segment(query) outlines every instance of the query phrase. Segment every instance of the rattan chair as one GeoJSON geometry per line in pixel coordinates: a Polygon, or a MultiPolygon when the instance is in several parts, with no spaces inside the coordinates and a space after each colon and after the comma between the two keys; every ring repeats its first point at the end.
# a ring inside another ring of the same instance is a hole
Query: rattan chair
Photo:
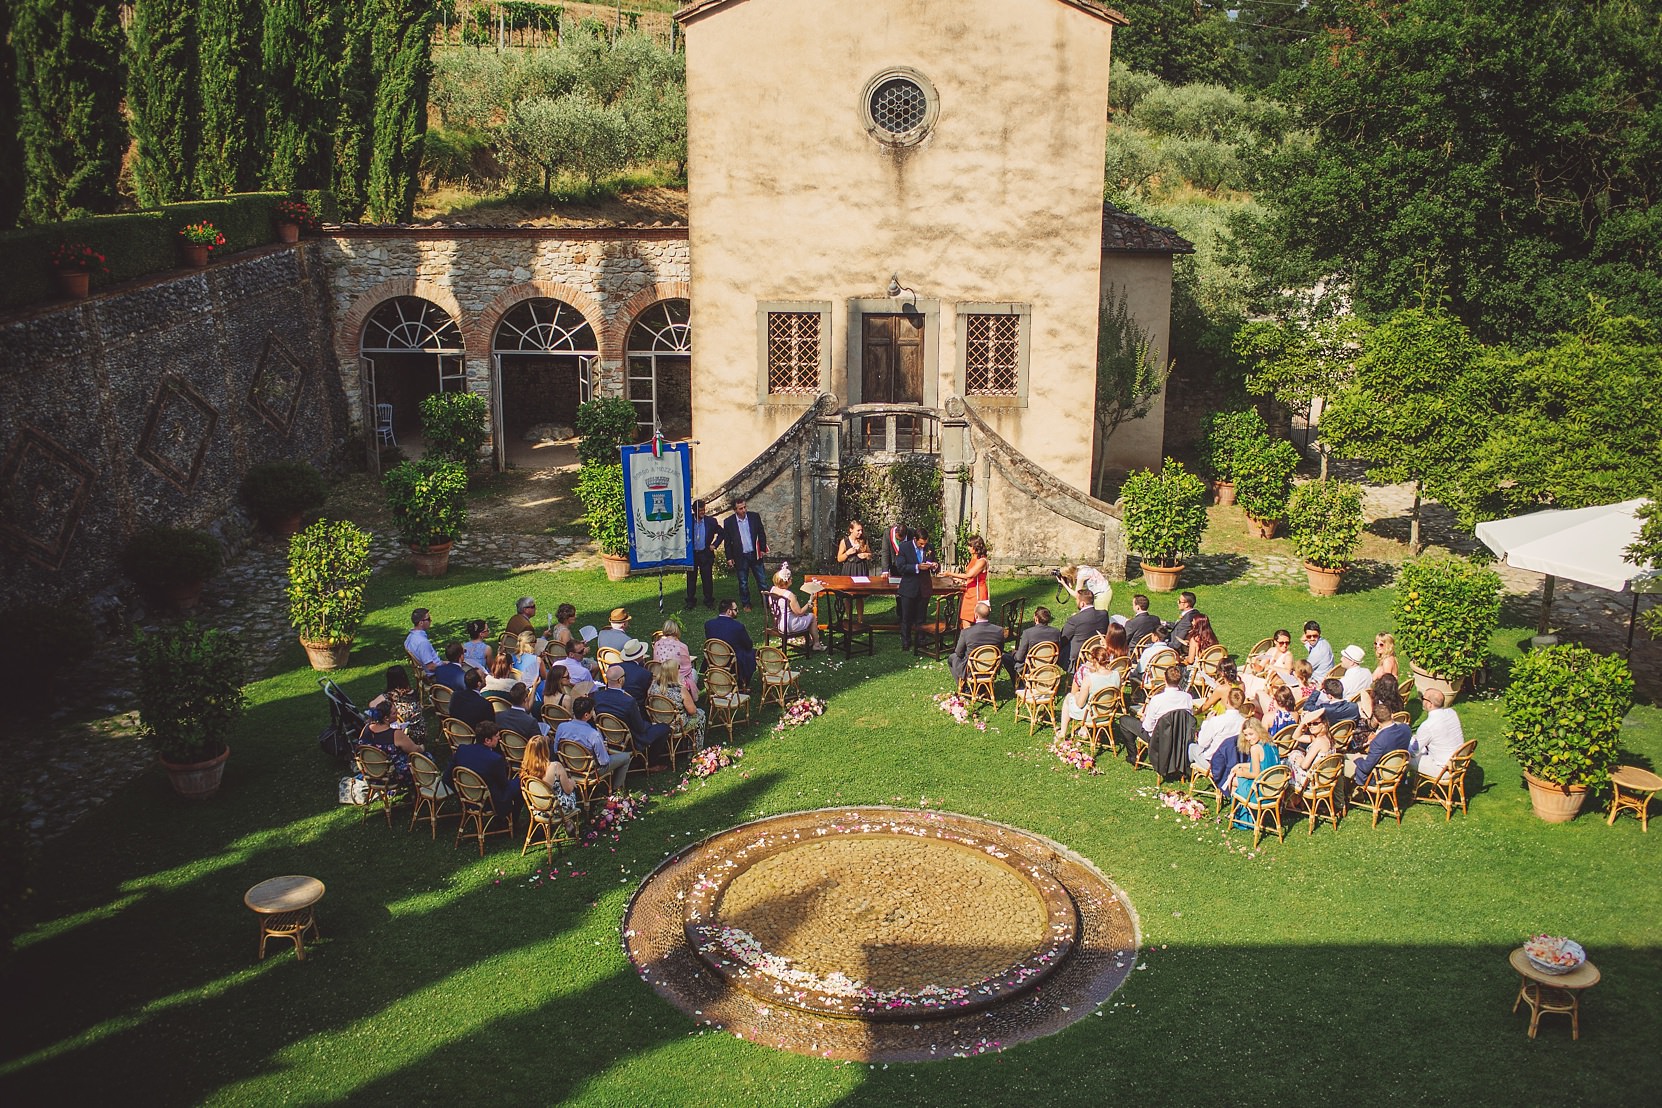
{"type": "Polygon", "coordinates": [[[1294,736],[1297,729],[1297,722],[1285,724],[1271,735],[1271,741],[1277,748],[1282,758],[1285,759],[1297,746],[1294,736]]]}
{"type": "Polygon", "coordinates": [[[505,631],[499,634],[496,648],[498,653],[505,652],[516,655],[518,654],[518,648],[519,636],[517,632],[513,633],[505,631]]]}
{"type": "Polygon", "coordinates": [[[418,699],[423,708],[431,707],[431,691],[433,683],[422,663],[409,650],[405,649],[406,656],[410,664],[411,678],[415,689],[418,695],[418,699]]]}
{"type": "Polygon", "coordinates": [[[1087,659],[1095,648],[1106,644],[1106,636],[1100,632],[1090,636],[1083,641],[1074,657],[1076,669],[1083,665],[1085,659],[1087,659]]]}
{"type": "Polygon", "coordinates": [[[1246,656],[1246,660],[1249,661],[1256,658],[1274,645],[1275,639],[1273,637],[1260,640],[1255,644],[1246,656]]]}
{"type": "Polygon", "coordinates": [[[445,803],[453,794],[437,764],[423,752],[411,753],[409,761],[412,775],[414,808],[408,830],[413,830],[425,811],[430,824],[430,838],[436,840],[436,827],[445,803]]]}
{"type": "Polygon", "coordinates": [[[1408,724],[1411,723],[1411,715],[1406,711],[1398,711],[1392,713],[1392,723],[1408,724]]]}
{"type": "Polygon", "coordinates": [[[1222,663],[1228,660],[1228,651],[1219,644],[1203,651],[1190,671],[1187,686],[1191,693],[1206,693],[1220,678],[1220,670],[1222,663]]]}
{"type": "Polygon", "coordinates": [[[605,669],[613,665],[620,665],[623,660],[621,651],[613,647],[599,647],[596,652],[596,660],[602,674],[604,674],[605,669]]]}
{"type": "Polygon", "coordinates": [[[1329,753],[1316,761],[1310,768],[1299,796],[1304,804],[1308,816],[1307,831],[1311,836],[1322,818],[1324,808],[1329,822],[1336,830],[1343,814],[1342,788],[1344,757],[1337,753],[1329,753]]]}
{"type": "Polygon", "coordinates": [[[1257,846],[1269,823],[1273,823],[1279,841],[1284,841],[1284,827],[1281,817],[1282,798],[1291,777],[1291,769],[1282,763],[1262,770],[1244,798],[1231,793],[1231,821],[1241,812],[1249,815],[1253,824],[1253,847],[1257,846]]]}
{"type": "Polygon", "coordinates": [[[1213,800],[1214,804],[1214,812],[1220,814],[1226,794],[1219,783],[1212,778],[1209,765],[1204,762],[1192,762],[1186,788],[1192,798],[1213,800]]]}
{"type": "Polygon", "coordinates": [[[1175,650],[1167,648],[1156,653],[1145,668],[1145,678],[1155,674],[1163,674],[1168,667],[1181,665],[1181,661],[1175,650]]]}
{"type": "Polygon", "coordinates": [[[1142,652],[1157,642],[1161,641],[1161,636],[1154,631],[1139,638],[1137,642],[1130,645],[1131,652],[1140,658],[1142,652]]]}
{"type": "Polygon", "coordinates": [[[706,639],[703,645],[702,652],[704,663],[704,672],[706,677],[712,669],[723,669],[736,680],[738,670],[735,651],[729,643],[719,639],[706,639]]]}
{"type": "Polygon", "coordinates": [[[362,807],[362,822],[367,822],[368,813],[378,800],[384,807],[388,827],[392,827],[391,810],[396,784],[393,778],[391,757],[382,750],[374,746],[362,745],[353,752],[357,771],[366,786],[366,794],[362,807]]]}
{"type": "Polygon", "coordinates": [[[826,643],[830,651],[841,651],[846,658],[858,654],[870,655],[874,653],[874,630],[871,624],[864,621],[860,605],[856,603],[854,598],[838,593],[830,593],[831,609],[831,618],[826,627],[826,643]]]}
{"type": "Polygon", "coordinates": [[[568,648],[565,644],[550,638],[545,645],[542,656],[545,660],[551,663],[560,661],[568,657],[568,648]]]}
{"type": "Polygon", "coordinates": [[[1394,815],[1397,823],[1401,823],[1401,811],[1399,789],[1408,771],[1409,755],[1407,751],[1393,750],[1379,759],[1365,784],[1353,784],[1349,799],[1351,806],[1366,808],[1372,812],[1371,826],[1376,828],[1382,811],[1388,807],[1394,815]]]}
{"type": "Polygon", "coordinates": [[[996,695],[995,682],[1002,668],[1002,652],[996,645],[982,645],[970,650],[966,658],[963,675],[957,687],[966,693],[971,706],[984,700],[996,711],[998,706],[996,695]]]}
{"type": "Polygon", "coordinates": [[[557,728],[560,723],[572,720],[572,715],[569,709],[561,705],[550,702],[544,704],[541,710],[542,720],[550,725],[551,729],[557,728]]]}
{"type": "Polygon", "coordinates": [[[521,778],[521,789],[527,812],[527,831],[521,853],[522,858],[536,841],[546,845],[549,864],[553,864],[556,846],[577,844],[576,830],[567,822],[566,813],[560,808],[557,796],[543,781],[535,778],[521,778]]]}
{"type": "Polygon", "coordinates": [[[505,693],[499,692],[483,693],[484,698],[492,710],[494,716],[514,706],[505,693]]]}
{"type": "Polygon", "coordinates": [[[573,779],[579,803],[586,811],[598,799],[611,794],[611,776],[599,763],[591,751],[576,741],[568,739],[557,742],[556,752],[559,761],[573,779]]]}
{"type": "Polygon", "coordinates": [[[475,743],[475,737],[473,729],[469,724],[454,718],[447,717],[441,721],[441,733],[446,743],[454,750],[456,746],[475,743]]]}
{"type": "Polygon", "coordinates": [[[498,748],[508,763],[510,774],[517,774],[523,760],[528,737],[512,730],[504,729],[498,731],[498,748]]]}
{"type": "Polygon", "coordinates": [[[433,711],[441,720],[449,715],[450,702],[454,691],[448,686],[434,682],[431,688],[430,698],[433,711]]]}
{"type": "Polygon", "coordinates": [[[1414,798],[1427,800],[1441,805],[1445,811],[1445,822],[1451,821],[1453,808],[1458,805],[1464,814],[1468,812],[1465,784],[1467,775],[1475,754],[1476,740],[1467,740],[1454,753],[1437,776],[1428,778],[1421,776],[1415,779],[1414,798]]]}
{"type": "Polygon", "coordinates": [[[499,834],[514,835],[514,813],[496,813],[488,785],[477,773],[465,767],[452,768],[452,780],[460,807],[460,820],[454,845],[458,846],[465,835],[473,835],[477,840],[481,858],[485,851],[485,840],[488,835],[499,834]]]}
{"type": "Polygon", "coordinates": [[[790,696],[802,694],[798,681],[800,673],[791,669],[789,659],[785,650],[778,646],[762,645],[757,648],[757,663],[761,681],[760,705],[764,706],[770,702],[777,702],[783,712],[790,696]]]}
{"type": "Polygon", "coordinates": [[[1059,642],[1041,641],[1032,645],[1023,661],[1022,680],[1027,682],[1029,672],[1041,666],[1051,665],[1060,666],[1061,648],[1059,642]]]}
{"type": "Polygon", "coordinates": [[[671,769],[673,773],[679,754],[684,753],[690,758],[697,746],[697,733],[696,724],[690,720],[680,704],[663,694],[649,693],[646,704],[646,715],[650,722],[664,724],[669,727],[670,736],[667,745],[671,769]]]}
{"type": "Polygon", "coordinates": [[[735,675],[724,669],[714,668],[707,672],[704,691],[708,707],[707,722],[709,727],[721,726],[726,729],[729,743],[733,742],[733,728],[735,723],[749,721],[750,694],[739,689],[735,675]]]}
{"type": "Polygon", "coordinates": [[[1341,721],[1328,726],[1328,734],[1336,750],[1342,751],[1347,749],[1356,729],[1356,723],[1349,721],[1341,721]]]}
{"type": "Polygon", "coordinates": [[[595,715],[594,724],[601,733],[609,751],[627,753],[631,760],[630,773],[644,767],[646,762],[645,754],[639,749],[627,724],[621,719],[609,713],[602,712],[595,715]]]}
{"type": "Polygon", "coordinates": [[[939,660],[951,652],[955,643],[960,623],[960,597],[956,594],[948,593],[934,596],[929,600],[931,612],[928,618],[917,626],[914,635],[914,649],[917,654],[939,660]]]}
{"type": "Polygon", "coordinates": [[[1117,753],[1118,747],[1113,723],[1116,718],[1125,713],[1122,690],[1120,686],[1109,685],[1098,689],[1087,701],[1084,718],[1080,724],[1081,741],[1090,741],[1093,758],[1105,745],[1111,753],[1117,753]]]}
{"type": "Polygon", "coordinates": [[[1014,693],[1018,704],[1017,717],[1019,723],[1024,711],[1030,724],[1030,736],[1033,735],[1042,718],[1052,728],[1057,727],[1057,710],[1064,674],[1060,667],[1054,664],[1043,664],[1036,666],[1024,667],[1024,685],[1014,693]]]}

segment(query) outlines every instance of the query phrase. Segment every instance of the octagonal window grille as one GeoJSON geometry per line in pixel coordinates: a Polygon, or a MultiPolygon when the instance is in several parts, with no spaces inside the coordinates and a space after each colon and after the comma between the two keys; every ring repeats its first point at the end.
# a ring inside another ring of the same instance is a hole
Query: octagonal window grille
{"type": "Polygon", "coordinates": [[[904,67],[896,67],[877,74],[867,84],[862,97],[862,107],[866,129],[878,141],[890,146],[909,146],[922,141],[931,131],[938,113],[938,98],[933,84],[920,72],[904,67]]]}

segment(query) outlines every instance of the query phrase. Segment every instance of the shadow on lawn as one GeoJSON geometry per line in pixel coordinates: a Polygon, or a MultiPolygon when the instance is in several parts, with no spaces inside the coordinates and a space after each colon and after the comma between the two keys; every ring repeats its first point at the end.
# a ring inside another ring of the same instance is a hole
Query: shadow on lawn
{"type": "MultiPolygon", "coordinates": [[[[389,832],[378,812],[363,827],[350,812],[326,812],[292,822],[304,841],[268,841],[208,873],[95,908],[59,933],[27,945],[14,960],[6,985],[6,1062],[0,1080],[14,1103],[99,1091],[126,1080],[182,1103],[292,1067],[291,1050],[315,1055],[314,1036],[342,1033],[411,997],[568,931],[589,927],[598,901],[617,890],[618,864],[637,882],[658,863],[662,818],[655,812],[623,828],[616,855],[607,843],[562,853],[560,861],[596,871],[549,889],[525,890],[525,878],[547,863],[539,853],[519,857],[519,840],[492,839],[483,864],[507,870],[503,888],[469,874],[481,861],[468,845],[452,849],[453,820],[435,841],[407,830],[408,808],[400,807],[389,832]],[[329,885],[318,912],[324,940],[298,965],[288,945],[272,942],[265,961],[255,962],[255,920],[239,901],[245,888],[279,873],[314,873],[329,885]],[[479,885],[430,909],[399,904],[443,893],[459,881],[479,885]],[[515,919],[504,912],[534,896],[550,907],[515,919]]],[[[525,1031],[584,1026],[595,1010],[656,1002],[627,969],[515,1019],[505,1043],[527,1042],[525,1031]]],[[[764,774],[699,796],[675,811],[673,829],[728,826],[773,785],[776,774],[764,774]]],[[[399,1071],[428,1068],[448,1081],[472,1080],[495,1055],[477,1048],[497,1031],[472,1030],[450,1039],[441,1028],[435,1055],[399,1071]]],[[[478,984],[464,982],[456,989],[456,1026],[463,1029],[481,1004],[478,984]]],[[[595,1066],[601,1070],[619,1054],[652,1045],[645,1040],[613,1041],[597,1036],[595,1066]]],[[[448,1002],[438,1000],[426,1017],[443,1021],[448,1002]]],[[[375,1075],[371,1056],[362,1060],[366,1079],[375,1075]]],[[[339,1073],[359,1072],[343,1057],[339,1073]]],[[[663,1039],[685,1033],[676,1025],[663,1039]]]]}

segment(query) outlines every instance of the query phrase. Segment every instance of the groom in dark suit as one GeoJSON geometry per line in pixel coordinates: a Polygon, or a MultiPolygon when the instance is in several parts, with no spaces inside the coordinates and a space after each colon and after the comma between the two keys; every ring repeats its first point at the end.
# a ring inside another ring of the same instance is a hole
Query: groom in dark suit
{"type": "Polygon", "coordinates": [[[770,587],[764,576],[760,563],[768,551],[766,532],[759,516],[747,512],[747,501],[742,498],[734,502],[735,513],[725,521],[723,541],[729,568],[735,569],[738,580],[739,601],[747,612],[751,609],[748,575],[754,575],[759,591],[765,596],[770,587]]]}
{"type": "Polygon", "coordinates": [[[686,607],[690,609],[697,606],[696,586],[698,579],[702,577],[704,604],[714,607],[712,575],[716,548],[725,541],[724,529],[711,517],[706,514],[704,500],[696,500],[692,502],[693,518],[690,524],[690,531],[693,547],[693,566],[686,572],[686,607]]]}
{"type": "Polygon", "coordinates": [[[902,531],[896,568],[900,578],[897,595],[902,650],[912,650],[916,637],[916,627],[922,623],[931,589],[933,571],[938,568],[937,563],[927,560],[923,552],[923,538],[909,527],[902,531]]]}

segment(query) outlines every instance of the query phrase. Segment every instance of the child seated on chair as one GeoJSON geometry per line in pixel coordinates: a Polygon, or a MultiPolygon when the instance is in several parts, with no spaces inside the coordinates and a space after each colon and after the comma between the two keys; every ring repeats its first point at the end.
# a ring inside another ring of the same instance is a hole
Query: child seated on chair
{"type": "Polygon", "coordinates": [[[812,651],[823,651],[826,647],[820,640],[820,634],[812,607],[801,604],[791,586],[792,578],[791,569],[787,561],[774,576],[774,584],[768,595],[779,599],[779,603],[774,606],[777,631],[789,636],[807,635],[812,651]]]}

